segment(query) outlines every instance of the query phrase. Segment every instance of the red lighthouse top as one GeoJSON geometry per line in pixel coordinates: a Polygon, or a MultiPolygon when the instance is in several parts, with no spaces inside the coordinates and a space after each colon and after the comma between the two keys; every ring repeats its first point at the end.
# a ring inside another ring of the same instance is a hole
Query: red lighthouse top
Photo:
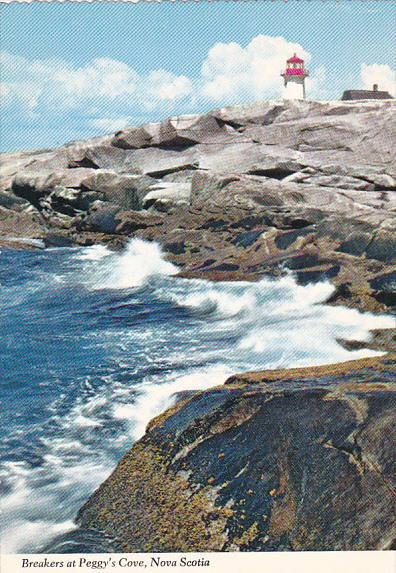
{"type": "Polygon", "coordinates": [[[295,54],[290,58],[287,61],[286,69],[284,71],[281,75],[284,77],[287,76],[302,76],[306,77],[309,75],[308,71],[304,67],[304,60],[300,58],[295,54]]]}

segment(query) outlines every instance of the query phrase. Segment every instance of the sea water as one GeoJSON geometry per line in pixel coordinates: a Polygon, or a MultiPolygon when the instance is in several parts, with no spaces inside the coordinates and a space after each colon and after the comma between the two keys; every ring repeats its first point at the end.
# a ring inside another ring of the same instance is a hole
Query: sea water
{"type": "Polygon", "coordinates": [[[372,350],[348,351],[339,344],[338,339],[369,340],[369,329],[395,327],[395,319],[323,304],[334,291],[328,282],[299,287],[291,275],[274,280],[265,278],[257,282],[214,282],[176,278],[178,269],[164,258],[158,245],[134,238],[123,252],[115,253],[103,246],[23,251],[8,249],[0,253],[0,377],[2,389],[1,446],[1,506],[3,514],[2,552],[40,552],[57,535],[75,528],[74,518],[79,508],[113,469],[120,457],[143,435],[148,421],[174,403],[179,392],[201,390],[223,383],[229,375],[242,371],[317,365],[376,355],[372,350]]]}

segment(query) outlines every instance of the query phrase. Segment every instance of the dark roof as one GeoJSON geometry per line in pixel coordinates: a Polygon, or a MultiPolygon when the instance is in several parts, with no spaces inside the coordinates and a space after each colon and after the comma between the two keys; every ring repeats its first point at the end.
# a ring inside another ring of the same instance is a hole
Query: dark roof
{"type": "Polygon", "coordinates": [[[387,91],[369,90],[346,90],[343,94],[341,100],[353,100],[374,99],[394,99],[387,91]]]}

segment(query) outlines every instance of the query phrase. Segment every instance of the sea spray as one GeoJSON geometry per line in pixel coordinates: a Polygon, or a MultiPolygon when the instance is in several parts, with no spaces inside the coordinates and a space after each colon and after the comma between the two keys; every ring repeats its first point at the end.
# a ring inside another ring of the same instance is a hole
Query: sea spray
{"type": "Polygon", "coordinates": [[[113,414],[114,418],[127,420],[129,425],[132,438],[136,441],[144,435],[147,424],[156,416],[174,404],[177,394],[184,392],[204,390],[222,383],[233,373],[232,369],[219,365],[211,367],[202,368],[197,371],[184,375],[174,377],[157,384],[141,384],[136,387],[137,395],[134,404],[115,404],[113,407],[113,414]]]}
{"type": "Polygon", "coordinates": [[[138,239],[131,239],[128,244],[125,250],[120,253],[113,253],[104,247],[90,251],[87,257],[85,253],[85,260],[89,260],[97,262],[96,266],[92,268],[92,274],[86,286],[96,290],[105,289],[127,289],[143,286],[147,280],[155,276],[169,276],[177,274],[178,268],[164,258],[163,254],[160,247],[157,243],[145,241],[138,239]]]}

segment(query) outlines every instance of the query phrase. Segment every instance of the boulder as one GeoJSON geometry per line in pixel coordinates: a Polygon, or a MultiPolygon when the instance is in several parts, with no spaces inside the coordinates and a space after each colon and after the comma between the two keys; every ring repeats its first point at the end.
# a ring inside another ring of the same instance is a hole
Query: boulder
{"type": "Polygon", "coordinates": [[[72,146],[67,148],[68,167],[70,168],[87,167],[95,169],[99,169],[110,170],[118,172],[123,172],[127,156],[125,151],[109,145],[102,145],[91,146],[87,145],[80,145],[72,146]]]}
{"type": "Polygon", "coordinates": [[[341,244],[337,250],[354,256],[362,256],[366,249],[372,240],[372,234],[365,232],[354,231],[354,232],[349,233],[345,239],[341,244]]]}
{"type": "Polygon", "coordinates": [[[159,123],[150,123],[142,126],[130,128],[117,132],[112,141],[112,145],[124,149],[140,149],[145,147],[154,146],[169,148],[187,147],[210,140],[215,136],[226,134],[227,130],[213,115],[185,115],[171,118],[159,123]]]}
{"type": "Polygon", "coordinates": [[[191,183],[179,183],[165,182],[155,185],[153,185],[145,196],[142,203],[144,209],[154,207],[156,211],[167,212],[173,208],[185,205],[189,205],[191,193],[191,183]]]}
{"type": "Polygon", "coordinates": [[[88,215],[79,223],[78,228],[79,230],[113,234],[116,230],[117,225],[116,216],[122,208],[117,204],[97,200],[99,201],[94,202],[88,215]]]}
{"type": "Polygon", "coordinates": [[[50,194],[56,187],[71,188],[79,188],[82,180],[86,178],[93,173],[93,169],[82,168],[77,169],[72,169],[57,171],[44,170],[34,171],[23,171],[15,176],[12,183],[12,190],[15,195],[22,197],[37,206],[40,197],[50,194]]]}
{"type": "Polygon", "coordinates": [[[365,251],[367,258],[374,259],[385,262],[392,262],[396,260],[396,235],[394,231],[390,231],[379,229],[374,235],[373,239],[367,247],[365,251]]]}
{"type": "Polygon", "coordinates": [[[150,123],[149,125],[143,126],[133,127],[121,130],[116,132],[111,142],[112,146],[122,149],[138,149],[149,146],[152,138],[150,131],[150,123]]]}
{"type": "Polygon", "coordinates": [[[10,209],[0,206],[0,237],[36,238],[39,239],[45,237],[47,229],[46,225],[40,214],[35,208],[31,207],[27,210],[20,210],[10,209]]]}
{"type": "MultiPolygon", "coordinates": [[[[396,269],[394,271],[378,275],[373,279],[369,280],[370,287],[372,288],[374,292],[373,295],[376,300],[390,309],[396,310],[396,269]]],[[[393,336],[393,342],[396,340],[395,335],[393,336]]]]}
{"type": "MultiPolygon", "coordinates": [[[[39,169],[48,167],[50,169],[67,168],[67,161],[63,161],[64,155],[63,150],[44,150],[38,150],[9,153],[0,153],[0,190],[5,190],[10,188],[13,179],[16,174],[30,166],[35,166],[39,169]]],[[[36,167],[31,167],[30,170],[34,170],[36,167]]]]}
{"type": "Polygon", "coordinates": [[[0,191],[0,207],[3,207],[7,209],[11,209],[17,206],[29,206],[30,204],[29,202],[21,197],[17,196],[13,193],[9,191],[0,191]]]}
{"type": "Polygon", "coordinates": [[[69,247],[73,245],[72,241],[69,237],[59,233],[51,232],[46,235],[44,240],[45,246],[55,248],[65,247],[69,247]]]}
{"type": "Polygon", "coordinates": [[[101,199],[115,203],[121,206],[123,210],[133,209],[134,210],[141,208],[143,199],[156,180],[147,176],[123,174],[119,174],[111,171],[106,171],[98,170],[87,178],[82,180],[80,185],[82,190],[91,192],[97,194],[101,199]]]}
{"type": "Polygon", "coordinates": [[[116,233],[128,235],[140,229],[146,229],[150,227],[155,227],[163,225],[163,218],[157,214],[143,211],[131,211],[124,211],[117,213],[115,217],[116,223],[116,233]]]}

